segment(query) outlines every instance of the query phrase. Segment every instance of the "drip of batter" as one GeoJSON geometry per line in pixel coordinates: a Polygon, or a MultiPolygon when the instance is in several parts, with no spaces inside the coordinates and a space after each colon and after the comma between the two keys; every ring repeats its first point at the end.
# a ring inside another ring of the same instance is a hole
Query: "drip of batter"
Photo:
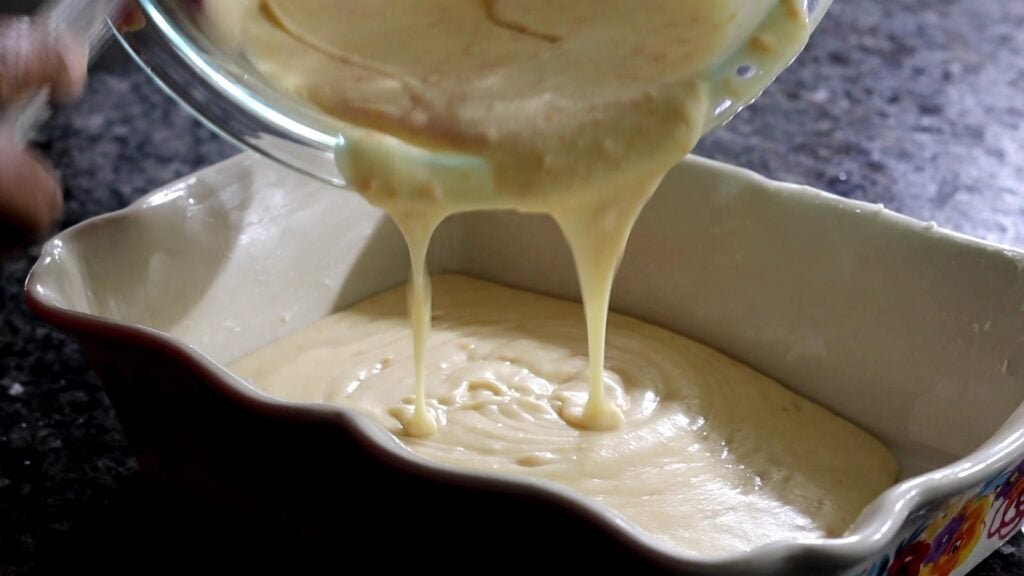
{"type": "Polygon", "coordinates": [[[576,264],[588,332],[589,376],[588,401],[580,412],[565,408],[560,414],[565,421],[582,429],[612,430],[622,425],[624,417],[618,405],[605,397],[603,379],[607,321],[613,280],[634,222],[660,179],[655,179],[645,185],[639,181],[620,198],[613,201],[597,202],[581,206],[563,206],[551,212],[568,239],[576,264]]]}
{"type": "Polygon", "coordinates": [[[431,322],[431,282],[426,266],[426,256],[432,234],[445,215],[415,212],[407,214],[397,208],[390,213],[402,232],[408,247],[412,264],[408,288],[407,305],[409,320],[412,327],[415,389],[415,402],[413,412],[403,419],[404,430],[407,435],[419,437],[431,435],[437,431],[437,424],[434,413],[426,406],[425,361],[425,353],[431,322]]]}
{"type": "MultiPolygon", "coordinates": [[[[617,429],[596,433],[571,426],[559,415],[582,412],[588,397],[587,330],[578,304],[460,276],[442,275],[434,277],[435,326],[426,352],[428,407],[442,424],[432,436],[402,438],[407,447],[433,460],[461,467],[544,479],[567,485],[602,502],[640,528],[686,551],[707,555],[735,552],[782,539],[842,536],[863,508],[896,479],[895,460],[882,444],[863,431],[751,369],[707,347],[656,326],[614,313],[609,316],[605,394],[622,412],[624,420],[617,429]]],[[[404,291],[400,288],[380,294],[284,338],[233,364],[232,370],[272,396],[294,401],[331,403],[354,408],[400,436],[409,425],[418,401],[405,384],[414,362],[408,350],[404,291]]]]}

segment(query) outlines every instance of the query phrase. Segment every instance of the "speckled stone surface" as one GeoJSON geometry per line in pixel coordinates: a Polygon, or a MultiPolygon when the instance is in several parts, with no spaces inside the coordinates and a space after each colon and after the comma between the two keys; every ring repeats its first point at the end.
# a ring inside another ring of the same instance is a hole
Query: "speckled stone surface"
{"type": "MultiPolygon", "coordinates": [[[[699,146],[702,154],[752,168],[771,177],[813,185],[842,195],[870,201],[965,233],[1024,247],[1024,24],[1024,2],[966,0],[839,0],[804,56],[751,108],[699,146]]],[[[99,383],[89,372],[74,343],[29,315],[22,301],[21,285],[38,251],[37,246],[6,257],[0,271],[0,575],[106,572],[147,574],[172,569],[191,572],[202,555],[216,553],[219,565],[266,567],[265,556],[280,543],[153,490],[138,473],[128,445],[99,383]]],[[[96,73],[82,102],[57,114],[41,134],[39,146],[61,172],[68,198],[64,226],[123,206],[154,187],[233,154],[233,150],[181,111],[138,71],[127,65],[96,73]]],[[[1024,575],[1024,539],[1019,535],[974,571],[971,576],[1024,575]]]]}

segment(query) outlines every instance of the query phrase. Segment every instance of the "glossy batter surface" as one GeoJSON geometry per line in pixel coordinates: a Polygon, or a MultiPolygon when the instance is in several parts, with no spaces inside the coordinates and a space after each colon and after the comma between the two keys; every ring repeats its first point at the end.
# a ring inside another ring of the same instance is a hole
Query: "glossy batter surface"
{"type": "Polygon", "coordinates": [[[364,412],[400,437],[407,446],[428,458],[455,466],[542,478],[565,484],[610,506],[639,527],[683,549],[713,556],[784,539],[841,535],[871,500],[896,480],[895,459],[882,444],[862,430],[723,354],[667,330],[612,312],[603,380],[605,394],[624,413],[624,425],[612,431],[592,432],[569,425],[560,415],[567,407],[581,407],[588,399],[587,335],[579,304],[456,275],[435,276],[433,332],[425,351],[427,395],[440,426],[429,438],[404,436],[402,423],[413,414],[413,360],[408,338],[405,288],[391,290],[329,317],[238,361],[232,369],[270,395],[289,400],[338,404],[364,412]]]}

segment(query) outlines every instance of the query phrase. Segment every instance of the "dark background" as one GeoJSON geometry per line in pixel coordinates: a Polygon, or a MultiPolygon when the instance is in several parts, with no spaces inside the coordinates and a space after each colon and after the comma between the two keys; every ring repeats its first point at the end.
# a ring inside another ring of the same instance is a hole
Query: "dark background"
{"type": "MultiPolygon", "coordinates": [[[[839,0],[804,54],[755,105],[699,145],[698,153],[758,170],[771,177],[815,186],[848,197],[882,203],[894,210],[965,233],[1022,248],[1024,240],[1024,3],[1011,0],[839,0]]],[[[20,287],[40,248],[34,246],[5,257],[0,268],[0,575],[100,571],[104,573],[194,572],[213,563],[235,569],[270,566],[274,551],[288,554],[288,536],[257,531],[200,509],[197,505],[152,488],[138,472],[133,456],[101,387],[70,340],[33,318],[24,305],[20,287]]],[[[162,94],[115,45],[98,62],[83,100],[56,114],[41,132],[36,145],[61,173],[67,200],[61,228],[125,205],[155,187],[235,153],[162,94]]],[[[1019,534],[970,576],[1024,575],[1024,539],[1019,534]]],[[[37,2],[4,0],[0,11],[24,11],[37,2]]]]}

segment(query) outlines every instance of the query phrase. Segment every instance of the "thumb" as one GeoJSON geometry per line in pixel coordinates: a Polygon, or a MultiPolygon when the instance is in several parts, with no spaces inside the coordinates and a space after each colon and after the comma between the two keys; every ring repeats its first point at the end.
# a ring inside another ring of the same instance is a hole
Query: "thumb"
{"type": "Polygon", "coordinates": [[[56,99],[62,101],[74,99],[81,91],[86,77],[88,62],[87,49],[74,39],[53,37],[47,27],[27,17],[0,19],[0,103],[12,101],[25,96],[45,86],[50,86],[56,99]]]}

